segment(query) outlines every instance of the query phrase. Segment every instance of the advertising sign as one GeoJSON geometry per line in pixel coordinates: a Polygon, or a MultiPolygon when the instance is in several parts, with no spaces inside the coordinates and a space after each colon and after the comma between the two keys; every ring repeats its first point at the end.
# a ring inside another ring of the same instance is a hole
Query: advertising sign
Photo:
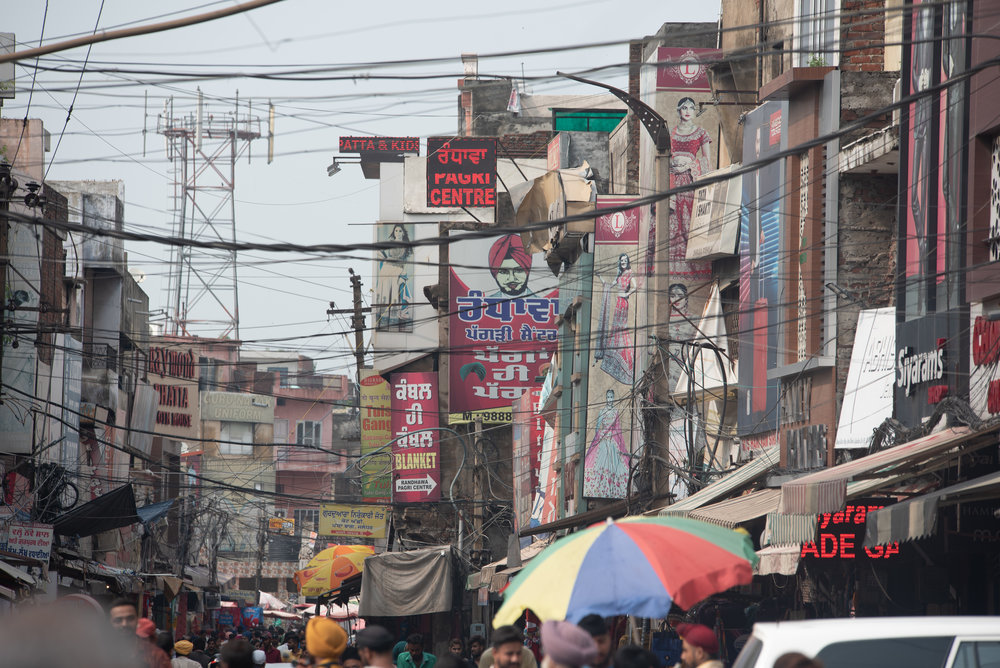
{"type": "MultiPolygon", "coordinates": [[[[779,284],[778,267],[781,248],[783,177],[783,161],[777,160],[743,176],[740,240],[739,367],[738,432],[742,436],[775,430],[777,417],[778,380],[768,378],[768,371],[777,367],[778,341],[782,306],[779,302],[779,284]]],[[[785,103],[769,102],[748,113],[745,125],[743,153],[745,163],[766,158],[781,150],[785,142],[782,131],[785,103]]]]}
{"type": "Polygon", "coordinates": [[[198,384],[199,376],[198,357],[192,348],[180,349],[167,345],[156,345],[156,341],[148,350],[147,369],[148,380],[157,394],[157,410],[155,420],[155,431],[159,434],[180,437],[198,437],[200,413],[198,384]]]}
{"type": "Polygon", "coordinates": [[[527,392],[514,402],[512,418],[513,446],[513,458],[512,463],[514,495],[513,493],[514,513],[518,530],[531,526],[533,504],[539,490],[539,469],[543,444],[545,421],[539,412],[540,408],[541,388],[533,388],[527,392]]]}
{"type": "Polygon", "coordinates": [[[395,502],[406,503],[439,501],[441,496],[440,481],[440,432],[435,430],[439,425],[437,374],[433,372],[392,373],[391,380],[391,425],[393,438],[398,438],[392,444],[393,474],[392,496],[395,502]]]}
{"type": "Polygon", "coordinates": [[[399,153],[419,154],[420,148],[420,142],[419,137],[374,137],[352,136],[341,136],[339,140],[339,153],[357,153],[376,152],[399,153]]]}
{"type": "Polygon", "coordinates": [[[1000,414],[1000,320],[985,316],[980,302],[970,306],[970,320],[972,324],[970,352],[970,388],[969,399],[972,408],[980,418],[987,419],[1000,414]]]}
{"type": "Polygon", "coordinates": [[[859,500],[846,505],[845,509],[836,513],[825,513],[818,516],[818,540],[801,545],[800,559],[809,558],[824,560],[852,560],[865,558],[872,559],[888,559],[899,554],[899,542],[883,546],[863,547],[867,514],[883,508],[885,503],[877,499],[868,501],[859,500]]]}
{"type": "MultiPolygon", "coordinates": [[[[595,233],[592,322],[591,327],[593,341],[586,430],[583,495],[592,498],[623,498],[627,495],[628,472],[631,455],[633,415],[631,395],[635,379],[635,333],[638,292],[643,276],[633,268],[638,266],[639,232],[639,210],[635,208],[596,217],[595,233]]],[[[597,210],[629,204],[632,198],[598,198],[597,210]]]]}
{"type": "MultiPolygon", "coordinates": [[[[686,260],[707,260],[733,256],[738,252],[737,244],[739,228],[742,187],[742,177],[734,177],[727,180],[700,187],[694,192],[694,200],[690,223],[686,254],[686,260]]],[[[711,177],[730,172],[731,168],[707,173],[705,177],[711,177]]]]}
{"type": "Polygon", "coordinates": [[[37,523],[23,523],[13,522],[0,532],[0,550],[23,557],[34,559],[48,563],[50,556],[53,537],[54,533],[52,525],[37,523]]]}
{"type": "Polygon", "coordinates": [[[713,59],[719,59],[720,51],[714,49],[675,47],[658,47],[657,52],[656,89],[662,91],[711,92],[708,77],[708,66],[713,59]]]}
{"type": "Polygon", "coordinates": [[[449,422],[471,422],[478,415],[487,423],[510,422],[512,402],[537,384],[542,365],[549,362],[557,341],[558,281],[549,268],[542,253],[532,254],[524,247],[520,234],[459,241],[451,246],[451,258],[461,258],[461,265],[450,268],[450,391],[449,422]]]}
{"type": "Polygon", "coordinates": [[[835,448],[867,448],[874,430],[888,417],[892,417],[895,355],[895,308],[888,307],[861,311],[857,322],[851,359],[836,436],[835,448]]]}
{"type": "Polygon", "coordinates": [[[436,208],[491,207],[496,206],[496,187],[497,145],[496,138],[468,137],[427,138],[427,206],[436,208]]]}
{"type": "Polygon", "coordinates": [[[559,489],[561,465],[560,450],[555,438],[555,429],[546,422],[543,427],[542,450],[540,454],[541,462],[539,472],[539,488],[535,496],[534,500],[530,525],[543,525],[555,521],[559,516],[560,508],[564,505],[559,494],[559,489]]]}
{"type": "Polygon", "coordinates": [[[362,499],[366,502],[388,502],[391,498],[391,455],[388,449],[377,454],[371,454],[388,443],[392,437],[390,385],[376,370],[361,370],[360,383],[360,427],[361,453],[364,458],[361,463],[362,499]]]}
{"type": "Polygon", "coordinates": [[[275,398],[271,396],[245,393],[205,391],[200,393],[201,399],[201,419],[231,422],[260,423],[274,423],[274,414],[275,398]]]}
{"type": "Polygon", "coordinates": [[[270,532],[291,536],[295,534],[295,523],[294,518],[274,517],[269,518],[268,527],[270,532]]]}
{"type": "MultiPolygon", "coordinates": [[[[958,380],[965,374],[964,364],[968,357],[962,358],[962,351],[969,340],[968,334],[962,326],[962,311],[956,310],[936,313],[897,324],[894,363],[894,417],[903,424],[910,427],[918,425],[933,412],[937,405],[944,397],[955,394],[958,380]]],[[[970,396],[971,403],[975,403],[975,398],[970,396]]]]}
{"type": "MultiPolygon", "coordinates": [[[[375,252],[375,301],[373,308],[376,330],[387,331],[411,332],[413,323],[413,284],[415,279],[414,266],[414,248],[406,247],[378,249],[375,252]]],[[[376,242],[409,242],[414,236],[413,223],[396,222],[375,225],[376,242]]]]}
{"type": "Polygon", "coordinates": [[[389,512],[389,508],[385,506],[333,504],[331,503],[321,503],[318,534],[322,536],[343,536],[373,538],[385,538],[389,512]]]}
{"type": "Polygon", "coordinates": [[[218,625],[225,627],[231,627],[235,626],[235,620],[232,612],[226,611],[218,611],[218,625]]]}
{"type": "Polygon", "coordinates": [[[263,608],[259,606],[250,606],[242,608],[241,613],[242,621],[244,626],[250,628],[254,628],[261,625],[263,614],[263,608]]]}

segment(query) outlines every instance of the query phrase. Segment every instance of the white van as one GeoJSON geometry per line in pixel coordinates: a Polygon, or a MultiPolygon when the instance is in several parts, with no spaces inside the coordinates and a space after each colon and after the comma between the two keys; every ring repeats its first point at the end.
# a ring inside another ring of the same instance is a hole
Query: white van
{"type": "Polygon", "coordinates": [[[788,652],[797,652],[821,661],[826,668],[888,668],[896,666],[908,668],[1000,668],[1000,617],[918,617],[856,618],[760,623],[754,625],[752,634],[733,664],[733,668],[772,668],[777,658],[788,652]]]}

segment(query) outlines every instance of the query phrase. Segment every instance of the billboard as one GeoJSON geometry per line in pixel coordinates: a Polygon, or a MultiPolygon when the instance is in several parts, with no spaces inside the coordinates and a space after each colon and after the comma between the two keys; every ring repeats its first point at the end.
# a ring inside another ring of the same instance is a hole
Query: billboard
{"type": "Polygon", "coordinates": [[[514,516],[518,530],[531,526],[533,505],[539,491],[539,470],[543,444],[545,421],[540,412],[541,388],[532,388],[513,403],[512,425],[513,457],[512,463],[514,516]]]}
{"type": "Polygon", "coordinates": [[[389,506],[353,505],[329,503],[321,503],[318,530],[319,536],[379,538],[386,538],[389,510],[389,506]]]}
{"type": "Polygon", "coordinates": [[[488,423],[510,422],[512,402],[537,384],[542,365],[549,362],[557,341],[558,282],[540,253],[532,255],[525,248],[519,235],[463,240],[452,244],[449,295],[450,303],[449,422],[471,422],[478,416],[488,423]]]}
{"type": "MultiPolygon", "coordinates": [[[[738,415],[738,431],[741,436],[775,430],[777,421],[778,380],[768,378],[768,371],[777,367],[780,317],[778,265],[781,250],[782,206],[784,183],[784,162],[779,160],[765,164],[743,176],[740,228],[739,372],[738,415]]],[[[787,116],[787,102],[768,102],[748,113],[745,123],[743,155],[746,163],[765,159],[781,150],[785,142],[783,125],[787,116]]]]}
{"type": "Polygon", "coordinates": [[[360,153],[375,152],[420,154],[420,142],[419,137],[376,137],[354,136],[341,136],[339,140],[339,153],[360,153]]]}
{"type": "Polygon", "coordinates": [[[860,311],[855,331],[855,337],[836,436],[835,448],[868,448],[874,430],[888,417],[892,417],[895,356],[895,308],[888,307],[860,311]]]}
{"type": "MultiPolygon", "coordinates": [[[[408,332],[412,331],[413,322],[414,248],[410,246],[394,248],[375,249],[375,300],[372,306],[376,330],[408,332]]],[[[413,239],[414,231],[412,223],[379,223],[375,227],[376,242],[393,242],[408,243],[413,239]]]]}
{"type": "Polygon", "coordinates": [[[408,372],[392,374],[390,378],[391,390],[391,426],[394,439],[392,447],[393,471],[392,499],[397,503],[407,503],[439,501],[441,497],[440,479],[439,444],[440,433],[436,429],[439,425],[437,378],[436,372],[408,372]]]}
{"type": "Polygon", "coordinates": [[[426,174],[427,180],[426,201],[427,207],[448,208],[494,207],[496,203],[497,138],[470,137],[432,138],[427,139],[427,152],[426,174]]]}
{"type": "Polygon", "coordinates": [[[711,93],[708,77],[708,66],[714,60],[718,60],[721,54],[717,49],[674,47],[658,47],[657,52],[656,89],[662,91],[679,91],[711,93]]]}
{"type": "MultiPolygon", "coordinates": [[[[585,444],[583,496],[593,498],[622,498],[626,497],[633,428],[632,391],[635,380],[637,294],[643,277],[637,269],[639,245],[639,209],[634,208],[598,216],[595,223],[591,364],[588,386],[588,406],[585,444]]],[[[597,210],[629,204],[632,198],[604,197],[598,199],[597,210]]]]}
{"type": "Polygon", "coordinates": [[[155,420],[155,430],[158,434],[178,438],[198,438],[201,417],[199,397],[199,368],[197,352],[191,347],[182,348],[166,340],[159,346],[155,341],[148,351],[147,366],[148,381],[157,393],[157,410],[155,420]]]}
{"type": "Polygon", "coordinates": [[[376,370],[364,370],[360,371],[360,435],[362,460],[361,464],[362,498],[365,502],[388,502],[391,498],[391,455],[386,450],[374,455],[376,450],[388,444],[392,436],[390,387],[388,382],[376,370]]]}

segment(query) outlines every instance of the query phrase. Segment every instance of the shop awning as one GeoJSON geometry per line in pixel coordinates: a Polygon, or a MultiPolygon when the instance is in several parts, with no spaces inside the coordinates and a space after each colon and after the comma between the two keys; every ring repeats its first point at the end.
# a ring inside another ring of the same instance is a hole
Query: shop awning
{"type": "Polygon", "coordinates": [[[36,582],[35,578],[29,573],[23,570],[9,564],[3,561],[0,561],[0,573],[1,573],[12,579],[28,585],[34,585],[36,582]]]}
{"type": "Polygon", "coordinates": [[[727,496],[762,476],[779,464],[779,447],[775,445],[764,449],[756,458],[718,480],[708,485],[694,494],[660,510],[659,515],[688,515],[692,511],[708,504],[716,500],[727,496]]]}
{"type": "Polygon", "coordinates": [[[131,484],[127,484],[73,509],[57,518],[53,523],[55,533],[59,535],[84,537],[137,523],[141,521],[137,513],[134,492],[131,484]]]}
{"type": "Polygon", "coordinates": [[[865,540],[864,545],[868,547],[915,539],[932,534],[935,530],[938,510],[942,505],[998,498],[1000,494],[1000,471],[991,474],[953,485],[881,509],[867,515],[865,540]]]}
{"type": "Polygon", "coordinates": [[[755,575],[779,574],[789,576],[795,575],[801,557],[801,546],[770,546],[757,551],[759,560],[754,572],[755,575]]]}
{"type": "Polygon", "coordinates": [[[389,552],[365,558],[361,587],[359,616],[407,616],[452,611],[453,578],[452,548],[448,545],[405,552],[389,552]]]}
{"type": "Polygon", "coordinates": [[[995,428],[975,432],[966,427],[949,428],[937,433],[833,467],[807,475],[782,485],[780,513],[815,515],[827,512],[836,512],[845,505],[847,482],[857,479],[883,477],[904,471],[913,472],[925,472],[944,467],[955,455],[952,450],[960,446],[966,451],[996,443],[995,428]]]}
{"type": "Polygon", "coordinates": [[[779,489],[765,489],[731,499],[726,500],[691,511],[688,515],[692,518],[710,522],[731,528],[735,528],[739,524],[764,516],[768,513],[776,510],[781,493],[779,489]]]}
{"type": "Polygon", "coordinates": [[[492,592],[499,592],[504,588],[512,575],[521,570],[526,563],[536,556],[549,545],[553,542],[552,537],[544,540],[534,542],[520,549],[520,559],[522,563],[522,567],[507,568],[508,558],[504,558],[486,565],[478,572],[471,574],[467,581],[467,589],[477,589],[485,586],[492,592]]]}

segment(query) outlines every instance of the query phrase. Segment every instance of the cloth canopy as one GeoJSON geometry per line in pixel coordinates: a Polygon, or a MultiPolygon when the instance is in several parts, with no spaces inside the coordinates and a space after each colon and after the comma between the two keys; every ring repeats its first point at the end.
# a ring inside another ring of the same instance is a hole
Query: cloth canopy
{"type": "Polygon", "coordinates": [[[359,616],[407,616],[452,611],[453,583],[452,547],[446,545],[405,552],[391,552],[365,558],[360,598],[359,616]]]}
{"type": "Polygon", "coordinates": [[[57,518],[53,523],[55,535],[85,537],[137,523],[141,521],[136,508],[134,492],[131,484],[127,484],[73,509],[57,518]]]}
{"type": "Polygon", "coordinates": [[[140,519],[145,524],[149,524],[165,516],[174,503],[174,499],[168,499],[168,500],[146,505],[137,509],[136,513],[140,519]]]}

